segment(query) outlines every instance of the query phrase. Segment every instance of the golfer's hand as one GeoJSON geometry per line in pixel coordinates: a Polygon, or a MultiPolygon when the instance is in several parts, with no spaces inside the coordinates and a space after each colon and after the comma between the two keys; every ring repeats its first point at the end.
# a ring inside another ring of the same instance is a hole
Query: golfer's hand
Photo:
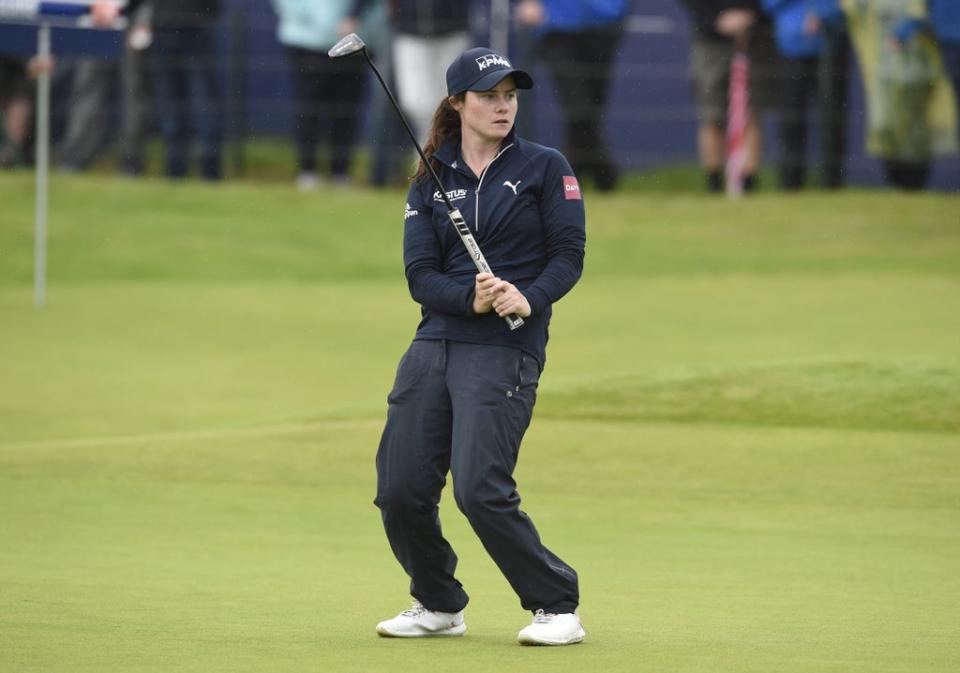
{"type": "Polygon", "coordinates": [[[531,316],[531,308],[525,297],[514,285],[502,280],[503,286],[499,291],[492,305],[493,309],[500,317],[504,317],[515,314],[523,318],[531,316]]]}
{"type": "Polygon", "coordinates": [[[475,313],[482,314],[494,310],[499,316],[503,317],[513,314],[528,318],[531,314],[531,309],[528,302],[522,293],[512,284],[488,273],[481,273],[476,275],[475,286],[475,292],[473,308],[475,313]]]}
{"type": "Polygon", "coordinates": [[[493,308],[493,302],[496,297],[494,293],[494,289],[501,280],[492,274],[488,273],[478,273],[475,278],[475,291],[473,303],[473,309],[476,314],[482,314],[490,312],[493,308]]]}

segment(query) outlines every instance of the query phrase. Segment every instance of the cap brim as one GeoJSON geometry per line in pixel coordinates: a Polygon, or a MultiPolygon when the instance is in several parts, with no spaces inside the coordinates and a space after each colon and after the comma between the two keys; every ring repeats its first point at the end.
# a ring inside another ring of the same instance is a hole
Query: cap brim
{"type": "Polygon", "coordinates": [[[514,82],[518,89],[532,89],[534,85],[532,77],[526,71],[510,69],[512,70],[498,70],[485,74],[468,87],[468,91],[487,91],[491,90],[504,79],[509,76],[514,78],[514,82]]]}

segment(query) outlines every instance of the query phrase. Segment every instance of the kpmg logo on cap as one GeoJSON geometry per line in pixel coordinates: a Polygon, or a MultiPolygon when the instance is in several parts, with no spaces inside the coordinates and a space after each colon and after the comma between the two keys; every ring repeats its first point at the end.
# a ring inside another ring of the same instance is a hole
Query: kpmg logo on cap
{"type": "Polygon", "coordinates": [[[492,66],[499,65],[509,68],[513,67],[507,59],[495,53],[492,53],[475,59],[480,71],[482,71],[492,66]]]}

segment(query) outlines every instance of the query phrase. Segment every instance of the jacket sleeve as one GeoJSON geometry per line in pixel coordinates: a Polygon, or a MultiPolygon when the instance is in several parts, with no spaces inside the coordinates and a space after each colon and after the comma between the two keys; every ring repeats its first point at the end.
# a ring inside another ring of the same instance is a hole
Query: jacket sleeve
{"type": "Polygon", "coordinates": [[[404,239],[404,255],[405,271],[411,296],[417,302],[431,311],[460,316],[474,316],[473,307],[474,284],[464,285],[451,279],[445,272],[444,255],[440,240],[434,227],[432,193],[428,186],[414,182],[409,191],[405,210],[404,239]]]}
{"type": "Polygon", "coordinates": [[[535,281],[525,288],[520,288],[530,305],[532,314],[541,313],[551,304],[559,300],[576,284],[582,272],[585,249],[585,211],[580,190],[572,169],[566,159],[558,152],[553,152],[548,161],[543,179],[540,206],[540,214],[546,247],[547,263],[535,281]]]}

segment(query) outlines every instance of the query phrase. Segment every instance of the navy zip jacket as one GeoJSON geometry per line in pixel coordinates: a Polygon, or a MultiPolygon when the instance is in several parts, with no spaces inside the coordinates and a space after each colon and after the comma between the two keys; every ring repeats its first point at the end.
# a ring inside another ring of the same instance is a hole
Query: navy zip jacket
{"type": "Polygon", "coordinates": [[[430,177],[412,183],[405,212],[404,261],[411,296],[422,306],[422,318],[415,339],[446,339],[460,342],[515,347],[535,357],[543,368],[552,305],[572,288],[582,273],[585,243],[585,214],[579,186],[568,161],[556,150],[517,138],[514,128],[503,142],[501,151],[480,176],[476,176],[460,157],[460,136],[448,141],[434,155],[438,174],[454,206],[460,210],[495,275],[514,284],[522,292],[531,306],[531,315],[519,329],[511,331],[505,320],[492,311],[478,316],[473,310],[476,266],[449,220],[445,204],[430,177]]]}

